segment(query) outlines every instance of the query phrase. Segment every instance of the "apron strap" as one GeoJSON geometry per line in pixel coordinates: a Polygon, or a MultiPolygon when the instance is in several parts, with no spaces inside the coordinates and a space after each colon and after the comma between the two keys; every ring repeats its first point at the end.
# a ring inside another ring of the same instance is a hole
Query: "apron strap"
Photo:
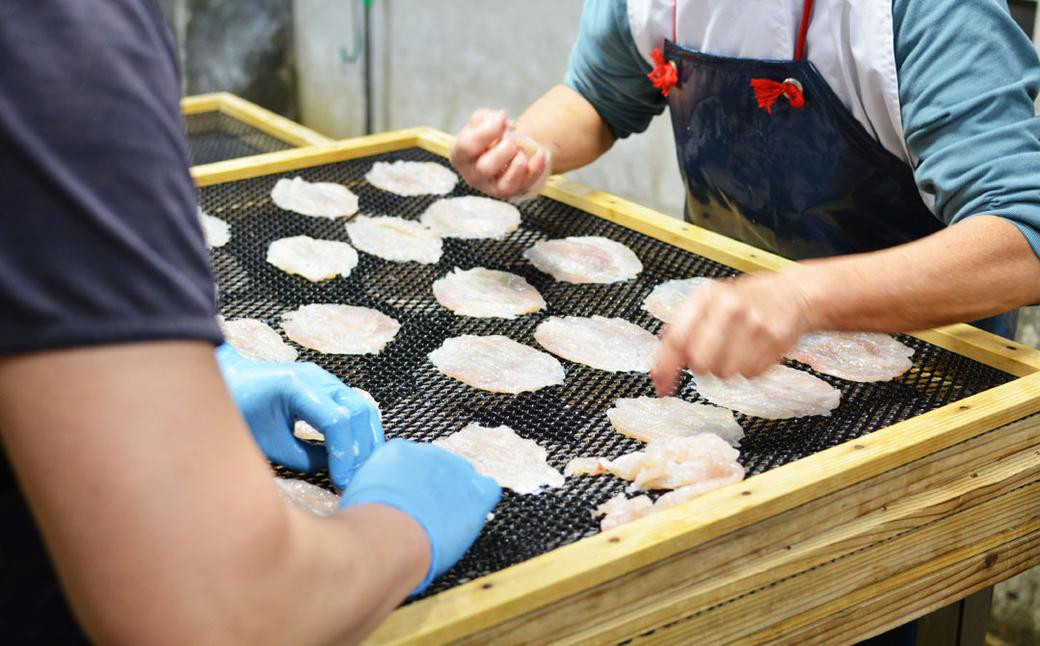
{"type": "MultiPolygon", "coordinates": [[[[804,56],[807,34],[811,18],[811,14],[813,6],[813,0],[805,0],[803,7],[800,30],[796,45],[794,60],[804,60],[804,56]]],[[[674,28],[674,17],[673,19],[673,30],[674,28]]]]}

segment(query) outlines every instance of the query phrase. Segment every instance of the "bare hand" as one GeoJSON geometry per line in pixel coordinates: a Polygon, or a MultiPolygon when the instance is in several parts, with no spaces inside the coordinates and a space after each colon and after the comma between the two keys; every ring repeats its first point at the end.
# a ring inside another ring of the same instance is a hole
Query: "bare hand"
{"type": "Polygon", "coordinates": [[[663,332],[661,346],[652,375],[659,394],[663,396],[673,393],[677,385],[679,372],[685,367],[697,374],[710,374],[723,378],[740,374],[746,377],[756,377],[781,359],[802,334],[812,331],[811,309],[792,271],[772,274],[749,275],[732,280],[712,282],[696,290],[687,301],[677,317],[663,332]]]}
{"type": "Polygon", "coordinates": [[[526,196],[535,191],[539,183],[544,181],[550,171],[547,151],[543,147],[534,152],[523,150],[512,137],[506,136],[510,123],[505,112],[480,109],[475,112],[456,138],[452,148],[450,158],[452,164],[470,186],[489,195],[505,199],[526,196]]]}

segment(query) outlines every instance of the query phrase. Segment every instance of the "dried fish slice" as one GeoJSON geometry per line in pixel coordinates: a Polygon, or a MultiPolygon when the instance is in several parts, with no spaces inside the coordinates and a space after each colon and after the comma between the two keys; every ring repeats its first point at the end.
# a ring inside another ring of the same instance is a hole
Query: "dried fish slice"
{"type": "Polygon", "coordinates": [[[547,305],[539,292],[522,277],[508,272],[478,268],[463,271],[457,267],[453,272],[433,283],[432,291],[438,302],[458,315],[483,318],[492,317],[512,319],[518,316],[539,311],[547,305]]]}
{"type": "Polygon", "coordinates": [[[313,282],[318,282],[340,276],[347,277],[357,265],[359,260],[357,252],[346,242],[317,239],[302,235],[275,240],[270,243],[266,258],[267,262],[291,275],[299,275],[313,282]]]}
{"type": "Polygon", "coordinates": [[[659,339],[648,331],[623,319],[595,316],[589,317],[563,317],[552,317],[539,324],[534,333],[536,341],[547,350],[568,360],[602,370],[614,372],[650,372],[660,345],[659,339]]]}
{"type": "Polygon", "coordinates": [[[377,188],[403,196],[414,196],[431,194],[446,195],[453,190],[459,177],[451,170],[435,162],[419,162],[398,160],[393,162],[375,162],[364,178],[377,188]]]}
{"type": "Polygon", "coordinates": [[[470,461],[476,471],[497,481],[500,486],[511,489],[520,494],[539,494],[546,488],[558,488],[564,484],[564,476],[547,464],[547,450],[532,440],[521,438],[509,426],[485,427],[475,423],[470,423],[462,429],[446,438],[436,440],[432,443],[470,461]]]}
{"type": "Polygon", "coordinates": [[[523,252],[523,256],[541,271],[549,274],[559,281],[578,284],[589,283],[607,284],[629,280],[636,277],[643,269],[642,263],[631,249],[620,243],[599,236],[580,236],[553,240],[541,241],[523,252]]]}
{"type": "Polygon", "coordinates": [[[482,336],[465,335],[446,339],[439,348],[430,353],[429,359],[439,371],[470,386],[491,392],[517,394],[563,383],[566,375],[562,366],[554,357],[501,335],[482,336]]]}
{"type": "Polygon", "coordinates": [[[675,397],[652,397],[642,396],[635,398],[619,398],[607,414],[613,427],[623,435],[645,442],[672,437],[683,437],[707,432],[715,434],[733,446],[738,446],[745,434],[729,409],[684,401],[675,397]]]}
{"type": "Polygon", "coordinates": [[[656,286],[643,302],[642,308],[664,323],[671,323],[677,315],[683,304],[694,291],[705,284],[712,282],[709,278],[696,277],[692,278],[669,280],[656,286]]]}
{"type": "Polygon", "coordinates": [[[781,365],[774,365],[760,376],[750,379],[739,376],[723,379],[708,375],[694,375],[694,381],[697,391],[710,402],[748,415],[770,419],[783,419],[815,415],[827,416],[840,404],[841,392],[820,379],[806,372],[781,365]]]}
{"type": "Polygon", "coordinates": [[[901,375],[911,368],[914,350],[888,335],[880,333],[856,332],[816,332],[802,336],[793,348],[785,353],[785,357],[808,365],[816,371],[851,381],[862,382],[888,381],[901,375]]]}
{"type": "Polygon", "coordinates": [[[370,217],[359,215],[346,224],[346,229],[352,243],[362,251],[393,262],[417,262],[423,264],[432,264],[438,262],[442,254],[443,243],[441,238],[417,222],[406,220],[396,216],[370,217]]]}
{"type": "Polygon", "coordinates": [[[275,330],[262,321],[255,319],[239,319],[228,321],[217,317],[227,342],[241,355],[246,358],[257,361],[274,362],[292,362],[297,359],[298,353],[294,348],[287,344],[275,330]]]}
{"type": "Polygon", "coordinates": [[[219,218],[209,215],[199,208],[198,215],[203,231],[205,240],[208,248],[215,248],[224,246],[230,239],[230,228],[227,222],[219,218]]]}
{"type": "Polygon", "coordinates": [[[352,215],[358,211],[358,197],[343,185],[325,182],[309,182],[298,176],[290,180],[283,178],[278,180],[271,192],[272,201],[279,207],[305,216],[333,218],[352,215]]]}
{"type": "Polygon", "coordinates": [[[601,523],[601,530],[605,531],[644,517],[651,512],[653,504],[648,496],[642,495],[628,499],[624,493],[619,493],[598,507],[593,514],[596,517],[603,516],[601,523]]]}
{"type": "Polygon", "coordinates": [[[392,318],[370,308],[333,304],[309,304],[283,315],[282,328],[291,340],[305,347],[329,354],[377,354],[394,338],[400,328],[400,324],[392,318]]]}
{"type": "Polygon", "coordinates": [[[421,216],[421,222],[439,236],[466,239],[500,239],[517,229],[521,221],[521,215],[518,209],[511,204],[490,198],[475,196],[440,199],[429,206],[421,216]]]}

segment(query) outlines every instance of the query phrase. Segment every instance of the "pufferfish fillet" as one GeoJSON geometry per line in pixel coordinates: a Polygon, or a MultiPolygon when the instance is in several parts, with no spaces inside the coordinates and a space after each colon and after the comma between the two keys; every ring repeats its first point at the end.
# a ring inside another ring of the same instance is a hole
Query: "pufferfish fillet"
{"type": "Polygon", "coordinates": [[[511,319],[521,315],[539,311],[547,305],[539,292],[522,277],[512,273],[482,268],[463,270],[456,268],[453,272],[433,283],[432,290],[438,303],[461,316],[511,319]]]}
{"type": "Polygon", "coordinates": [[[421,222],[435,233],[443,237],[470,239],[500,239],[519,228],[522,215],[516,207],[508,203],[484,197],[472,196],[440,199],[429,206],[420,218],[421,222]]]}
{"type": "Polygon", "coordinates": [[[329,182],[309,182],[300,177],[290,179],[281,178],[277,181],[271,193],[271,199],[280,208],[298,213],[304,216],[333,218],[352,215],[357,212],[359,207],[358,197],[343,185],[329,182]]]}
{"type": "Polygon", "coordinates": [[[330,354],[378,354],[395,337],[400,327],[398,321],[378,311],[369,308],[335,304],[309,304],[287,313],[283,317],[282,328],[290,339],[302,346],[330,354]]]}
{"type": "Polygon", "coordinates": [[[394,216],[370,217],[359,215],[346,225],[346,229],[352,243],[362,251],[393,262],[417,262],[423,264],[432,264],[438,262],[442,254],[443,243],[441,238],[417,222],[394,216]]]}
{"type": "Polygon", "coordinates": [[[222,247],[230,241],[230,228],[227,222],[219,218],[206,214],[200,207],[197,212],[203,231],[205,240],[208,247],[213,248],[222,247]]]}
{"type": "Polygon", "coordinates": [[[247,318],[228,321],[218,316],[218,320],[226,340],[239,354],[248,359],[267,362],[292,362],[296,360],[298,355],[297,350],[288,345],[277,332],[263,321],[247,318]]]}
{"type": "Polygon", "coordinates": [[[613,427],[623,435],[645,442],[672,437],[690,436],[699,433],[713,433],[733,446],[738,446],[745,434],[729,409],[689,402],[675,397],[654,397],[643,396],[635,398],[620,398],[606,413],[613,427]]]}
{"type": "Polygon", "coordinates": [[[760,376],[749,379],[739,376],[723,379],[708,375],[693,375],[694,383],[698,393],[712,403],[752,416],[770,419],[781,419],[817,415],[828,416],[840,403],[841,391],[822,380],[806,372],[778,364],[771,367],[760,376]]]}
{"type": "Polygon", "coordinates": [[[613,372],[650,372],[661,341],[650,332],[623,319],[598,316],[588,317],[552,317],[539,324],[534,333],[535,339],[541,346],[560,357],[598,369],[613,372]]]}
{"type": "Polygon", "coordinates": [[[656,286],[643,302],[642,308],[664,323],[671,323],[678,314],[683,304],[694,291],[705,284],[710,283],[712,279],[700,277],[670,280],[656,286]]]}
{"type": "Polygon", "coordinates": [[[453,190],[458,180],[458,176],[454,172],[442,165],[434,162],[419,162],[399,160],[392,162],[375,162],[364,178],[376,188],[403,196],[414,196],[431,194],[446,195],[453,190]]]}
{"type": "Polygon", "coordinates": [[[478,473],[495,479],[500,486],[511,489],[520,494],[538,494],[546,488],[558,488],[564,484],[564,476],[547,464],[547,451],[533,440],[521,438],[509,426],[487,427],[471,422],[461,430],[443,439],[434,440],[433,444],[467,459],[478,473]]]}
{"type": "Polygon", "coordinates": [[[267,249],[266,261],[272,265],[291,275],[299,275],[314,283],[340,276],[347,277],[359,262],[358,254],[348,243],[338,241],[317,239],[302,235],[273,240],[267,249]]]}
{"type": "Polygon", "coordinates": [[[441,372],[470,386],[491,392],[515,394],[537,390],[546,387],[563,383],[565,375],[562,365],[550,355],[500,335],[483,336],[464,335],[446,339],[440,347],[429,354],[430,361],[441,372]]]}
{"type": "Polygon", "coordinates": [[[856,382],[888,381],[901,375],[912,367],[911,358],[915,351],[887,334],[878,333],[858,332],[816,332],[803,335],[792,349],[785,353],[785,357],[808,365],[818,372],[856,382]]]}
{"type": "Polygon", "coordinates": [[[538,269],[559,281],[578,284],[598,283],[605,284],[629,280],[636,277],[643,269],[642,263],[633,251],[623,244],[599,236],[579,236],[552,240],[543,240],[523,252],[523,257],[528,260],[538,269]]]}
{"type": "Polygon", "coordinates": [[[742,480],[744,476],[744,470],[737,460],[740,453],[717,435],[710,433],[701,433],[689,436],[652,440],[644,450],[623,455],[613,460],[598,458],[579,458],[570,462],[565,469],[566,475],[596,475],[607,472],[631,482],[629,490],[672,489],[693,486],[714,488],[742,480]]]}

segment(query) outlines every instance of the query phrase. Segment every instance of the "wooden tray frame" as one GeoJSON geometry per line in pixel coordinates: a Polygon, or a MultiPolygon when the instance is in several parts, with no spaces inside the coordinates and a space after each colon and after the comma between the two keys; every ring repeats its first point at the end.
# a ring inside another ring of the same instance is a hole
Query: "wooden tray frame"
{"type": "MultiPolygon", "coordinates": [[[[257,129],[293,147],[302,147],[331,144],[334,140],[324,136],[308,128],[228,92],[213,93],[184,97],[181,102],[182,114],[186,117],[191,115],[212,112],[219,112],[257,129]]],[[[256,156],[248,156],[240,159],[251,159],[256,156]]]]}
{"type": "MultiPolygon", "coordinates": [[[[1040,417],[1029,417],[1040,410],[1040,352],[963,324],[914,333],[917,337],[1018,376],[1017,380],[701,496],[680,506],[557,549],[517,565],[398,609],[370,638],[371,643],[599,643],[629,640],[659,643],[847,643],[873,635],[955,601],[1040,562],[1040,417]]],[[[790,261],[555,175],[542,194],[589,213],[744,271],[776,270],[790,261]]],[[[193,168],[196,183],[203,186],[373,155],[416,146],[446,157],[453,138],[430,128],[416,128],[346,140],[317,148],[295,149],[193,168]]]]}

